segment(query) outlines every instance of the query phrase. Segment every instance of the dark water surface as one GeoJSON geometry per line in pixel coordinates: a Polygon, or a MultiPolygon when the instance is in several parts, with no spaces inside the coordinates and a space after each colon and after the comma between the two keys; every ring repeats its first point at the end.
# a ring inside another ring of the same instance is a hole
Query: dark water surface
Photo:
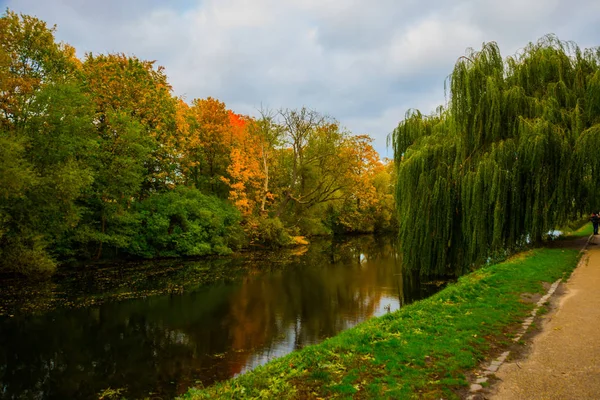
{"type": "Polygon", "coordinates": [[[362,236],[339,241],[319,240],[307,247],[269,252],[254,252],[238,257],[181,262],[142,263],[60,274],[52,282],[20,288],[10,283],[2,283],[0,326],[0,398],[65,399],[96,399],[109,388],[128,398],[171,398],[186,391],[189,386],[223,380],[307,345],[319,342],[372,316],[381,315],[440,290],[438,285],[420,283],[403,272],[393,238],[362,236]]]}

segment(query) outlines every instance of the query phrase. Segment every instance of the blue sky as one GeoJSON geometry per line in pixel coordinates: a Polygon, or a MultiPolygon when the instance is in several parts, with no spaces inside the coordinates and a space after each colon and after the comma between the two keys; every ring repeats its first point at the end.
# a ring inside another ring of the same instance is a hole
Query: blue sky
{"type": "Polygon", "coordinates": [[[548,33],[553,33],[563,40],[573,40],[583,48],[600,45],[600,0],[478,0],[211,0],[116,0],[94,1],[70,0],[4,0],[1,8],[36,16],[57,27],[57,39],[73,45],[81,57],[87,52],[100,53],[120,52],[157,62],[165,68],[175,94],[189,101],[195,98],[216,97],[236,112],[255,115],[260,105],[276,109],[307,106],[337,119],[344,127],[357,134],[368,134],[375,138],[375,146],[382,156],[392,157],[391,150],[386,149],[386,137],[402,119],[407,109],[416,107],[427,114],[445,102],[443,85],[456,60],[469,46],[478,50],[483,42],[497,41],[504,56],[512,55],[522,47],[548,33]]]}

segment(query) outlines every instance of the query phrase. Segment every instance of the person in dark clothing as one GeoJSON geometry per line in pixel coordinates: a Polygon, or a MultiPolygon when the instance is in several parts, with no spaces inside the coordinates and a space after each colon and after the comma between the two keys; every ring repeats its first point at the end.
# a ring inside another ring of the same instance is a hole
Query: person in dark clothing
{"type": "Polygon", "coordinates": [[[598,235],[598,230],[600,221],[600,217],[597,213],[593,212],[592,213],[590,219],[591,223],[592,221],[593,229],[593,233],[594,235],[598,235]]]}

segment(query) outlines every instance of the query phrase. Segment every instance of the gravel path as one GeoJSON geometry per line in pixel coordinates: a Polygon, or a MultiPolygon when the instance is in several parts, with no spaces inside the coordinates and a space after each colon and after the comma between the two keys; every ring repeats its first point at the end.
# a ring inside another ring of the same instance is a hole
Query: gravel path
{"type": "Polygon", "coordinates": [[[525,360],[505,362],[495,375],[502,381],[493,385],[487,397],[496,400],[569,399],[600,399],[600,236],[595,236],[591,241],[578,267],[564,286],[564,295],[558,299],[558,305],[543,318],[541,333],[533,338],[529,354],[525,360]]]}

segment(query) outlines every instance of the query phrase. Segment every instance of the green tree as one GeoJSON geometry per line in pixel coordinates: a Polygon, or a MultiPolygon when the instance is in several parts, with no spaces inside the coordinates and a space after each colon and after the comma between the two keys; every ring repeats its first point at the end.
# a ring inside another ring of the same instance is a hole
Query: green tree
{"type": "Polygon", "coordinates": [[[76,202],[81,193],[92,182],[92,174],[87,165],[86,153],[94,147],[92,132],[92,117],[90,105],[80,89],[76,77],[78,66],[72,47],[54,42],[53,29],[47,28],[44,22],[32,17],[7,12],[0,20],[0,72],[2,89],[0,95],[0,186],[0,269],[29,273],[54,270],[55,262],[47,245],[57,241],[77,224],[81,211],[76,202]]]}
{"type": "Polygon", "coordinates": [[[146,145],[150,147],[150,151],[142,161],[145,169],[145,175],[140,194],[141,198],[157,191],[167,190],[179,181],[179,159],[181,151],[178,147],[177,137],[176,114],[178,100],[171,93],[171,89],[163,67],[155,67],[154,62],[141,60],[121,54],[96,55],[88,54],[83,64],[83,77],[86,90],[95,103],[95,124],[101,136],[112,129],[112,118],[116,116],[120,125],[126,116],[139,127],[141,135],[146,138],[146,145]]]}
{"type": "Polygon", "coordinates": [[[163,69],[154,67],[154,63],[119,54],[97,55],[88,54],[82,66],[83,88],[92,100],[94,107],[93,121],[98,145],[90,164],[94,172],[95,180],[82,199],[85,209],[81,223],[71,238],[72,245],[77,251],[77,257],[102,257],[104,246],[116,249],[127,249],[135,235],[138,217],[132,205],[153,193],[167,190],[178,182],[178,148],[176,144],[176,108],[177,100],[173,97],[163,69]]]}
{"type": "Polygon", "coordinates": [[[351,167],[349,163],[349,155],[343,150],[348,134],[341,130],[338,123],[313,110],[303,108],[299,110],[281,110],[282,124],[284,130],[283,139],[284,147],[280,152],[282,159],[281,164],[284,168],[284,172],[279,174],[278,180],[280,205],[278,211],[278,215],[288,214],[287,219],[300,221],[300,216],[306,223],[312,218],[320,219],[321,210],[315,212],[315,207],[334,201],[341,200],[343,196],[342,189],[352,184],[348,177],[348,171],[351,167]],[[312,217],[306,213],[316,213],[312,217]]]}
{"type": "Polygon", "coordinates": [[[106,115],[111,122],[96,132],[98,145],[90,164],[94,171],[94,182],[83,195],[81,201],[85,208],[81,221],[72,238],[72,246],[77,252],[77,257],[100,259],[105,245],[115,249],[127,249],[135,235],[139,221],[133,205],[138,199],[147,175],[145,161],[152,150],[151,138],[145,135],[140,123],[132,119],[128,113],[120,111],[109,111],[106,115]]]}
{"type": "Polygon", "coordinates": [[[423,274],[458,274],[530,242],[542,241],[548,231],[599,207],[600,160],[597,156],[600,130],[598,101],[600,94],[600,53],[597,49],[582,51],[574,44],[560,41],[555,36],[546,36],[535,44],[530,44],[519,54],[504,61],[496,43],[486,43],[480,52],[472,51],[459,59],[449,80],[450,98],[448,109],[440,108],[434,115],[424,116],[419,111],[410,111],[393,133],[397,178],[396,194],[401,246],[405,264],[423,274]]]}

